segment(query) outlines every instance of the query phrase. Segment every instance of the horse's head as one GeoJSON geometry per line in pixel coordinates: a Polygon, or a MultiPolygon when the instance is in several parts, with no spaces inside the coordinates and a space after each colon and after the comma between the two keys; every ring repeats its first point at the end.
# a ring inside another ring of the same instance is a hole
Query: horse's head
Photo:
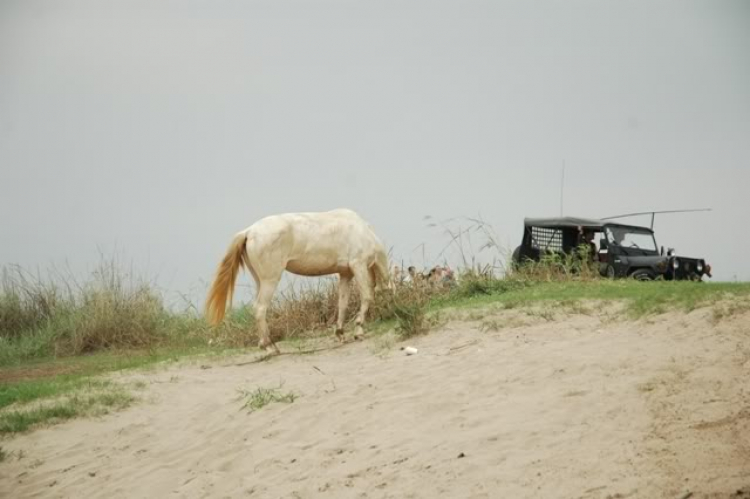
{"type": "Polygon", "coordinates": [[[378,293],[385,289],[395,294],[396,288],[396,280],[390,275],[386,275],[382,276],[378,276],[381,278],[376,279],[374,283],[374,292],[378,293]]]}

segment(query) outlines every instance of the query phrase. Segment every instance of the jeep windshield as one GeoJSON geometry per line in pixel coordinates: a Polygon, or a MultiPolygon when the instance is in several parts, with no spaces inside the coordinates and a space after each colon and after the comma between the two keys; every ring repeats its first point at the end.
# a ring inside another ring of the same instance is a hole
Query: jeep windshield
{"type": "Polygon", "coordinates": [[[633,228],[629,228],[613,226],[607,226],[605,229],[605,234],[609,245],[618,246],[625,255],[650,255],[659,254],[653,233],[647,230],[640,230],[633,228]]]}

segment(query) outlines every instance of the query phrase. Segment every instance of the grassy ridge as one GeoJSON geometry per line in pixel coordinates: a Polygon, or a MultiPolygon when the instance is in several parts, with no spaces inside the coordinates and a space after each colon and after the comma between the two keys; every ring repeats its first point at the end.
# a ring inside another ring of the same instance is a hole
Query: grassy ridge
{"type": "MultiPolygon", "coordinates": [[[[77,373],[89,374],[131,366],[202,351],[252,346],[257,344],[252,313],[247,306],[234,307],[220,327],[212,329],[195,310],[176,312],[167,309],[155,289],[117,270],[114,265],[105,264],[84,284],[33,279],[19,269],[5,270],[0,285],[0,380],[34,376],[35,368],[43,375],[45,369],[54,374],[77,373]],[[69,362],[65,359],[84,359],[69,362]]],[[[750,283],[638,282],[630,280],[611,281],[596,278],[591,272],[571,271],[570,266],[552,262],[545,265],[534,265],[502,278],[476,272],[464,272],[458,285],[448,288],[431,286],[425,283],[415,285],[399,284],[394,293],[380,292],[370,309],[370,324],[394,322],[400,334],[405,337],[423,332],[430,326],[425,321],[427,312],[445,307],[467,307],[499,302],[510,307],[546,300],[623,300],[631,317],[661,312],[673,307],[688,310],[705,303],[730,296],[750,294],[750,283]]],[[[327,279],[280,294],[269,309],[268,321],[273,340],[305,338],[327,334],[335,323],[337,311],[337,288],[335,280],[327,279]]],[[[346,320],[351,321],[359,306],[359,295],[354,288],[346,320]]]]}
{"type": "Polygon", "coordinates": [[[505,303],[509,308],[546,301],[568,302],[582,300],[620,301],[624,303],[628,314],[632,319],[651,314],[663,313],[672,310],[689,311],[699,307],[709,305],[718,301],[735,297],[750,296],[750,283],[704,283],[682,282],[641,282],[630,280],[594,280],[590,281],[568,281],[533,283],[514,287],[504,284],[498,292],[491,289],[488,293],[469,294],[445,301],[437,300],[433,305],[434,309],[446,306],[467,307],[479,307],[493,303],[505,303]]]}

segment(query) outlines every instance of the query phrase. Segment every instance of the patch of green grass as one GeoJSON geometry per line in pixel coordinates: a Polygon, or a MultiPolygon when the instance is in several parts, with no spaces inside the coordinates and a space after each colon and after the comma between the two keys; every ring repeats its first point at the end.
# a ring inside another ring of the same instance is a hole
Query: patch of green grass
{"type": "Polygon", "coordinates": [[[199,347],[185,348],[168,348],[137,352],[104,352],[90,355],[27,363],[22,366],[0,369],[0,380],[5,379],[9,381],[0,381],[0,409],[16,403],[28,403],[36,400],[60,396],[83,389],[95,389],[104,387],[108,382],[95,379],[97,375],[125,370],[150,368],[159,363],[171,363],[189,359],[197,361],[206,357],[212,358],[236,353],[238,350],[223,348],[211,348],[204,345],[199,347]]]}
{"type": "Polygon", "coordinates": [[[625,311],[632,319],[670,310],[690,311],[700,306],[705,306],[727,298],[739,296],[750,296],[750,283],[641,282],[630,280],[593,280],[588,281],[554,282],[542,282],[514,290],[505,291],[499,294],[486,294],[467,296],[458,294],[438,302],[435,306],[460,308],[485,307],[491,304],[502,303],[505,308],[517,308],[543,302],[571,303],[583,300],[610,301],[621,301],[625,303],[625,311]]]}
{"type": "Polygon", "coordinates": [[[11,338],[0,335],[0,366],[6,366],[17,365],[25,361],[31,361],[39,359],[48,359],[54,356],[55,352],[54,345],[55,340],[54,331],[49,328],[45,328],[37,331],[30,331],[24,334],[11,338]]]}
{"type": "Polygon", "coordinates": [[[266,388],[260,387],[252,391],[244,390],[240,390],[240,398],[245,399],[243,408],[253,412],[258,410],[273,402],[288,403],[292,403],[298,396],[292,392],[281,392],[280,388],[266,388]]]}
{"type": "Polygon", "coordinates": [[[111,382],[88,378],[72,378],[58,377],[60,378],[43,379],[13,384],[8,384],[0,386],[0,409],[7,407],[14,404],[26,404],[36,400],[64,395],[76,391],[84,389],[89,389],[93,390],[106,388],[111,385],[111,382]]]}
{"type": "Polygon", "coordinates": [[[27,431],[32,426],[42,423],[67,420],[79,415],[78,409],[70,404],[59,404],[48,407],[39,408],[29,411],[12,411],[0,414],[0,434],[7,434],[27,431]]]}
{"type": "Polygon", "coordinates": [[[0,411],[0,434],[9,434],[27,431],[35,426],[63,421],[77,417],[106,414],[111,410],[121,409],[128,406],[135,398],[123,386],[107,383],[89,391],[79,391],[64,397],[50,401],[43,401],[33,404],[23,404],[16,408],[0,411]]]}

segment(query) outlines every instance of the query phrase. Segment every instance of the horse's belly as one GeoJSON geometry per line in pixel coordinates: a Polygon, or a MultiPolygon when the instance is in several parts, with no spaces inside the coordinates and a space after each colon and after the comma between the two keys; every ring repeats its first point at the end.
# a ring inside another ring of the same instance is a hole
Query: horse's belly
{"type": "Polygon", "coordinates": [[[297,275],[308,276],[318,276],[332,274],[342,272],[348,270],[335,259],[323,258],[306,258],[303,260],[292,260],[287,263],[286,270],[297,275]]]}

